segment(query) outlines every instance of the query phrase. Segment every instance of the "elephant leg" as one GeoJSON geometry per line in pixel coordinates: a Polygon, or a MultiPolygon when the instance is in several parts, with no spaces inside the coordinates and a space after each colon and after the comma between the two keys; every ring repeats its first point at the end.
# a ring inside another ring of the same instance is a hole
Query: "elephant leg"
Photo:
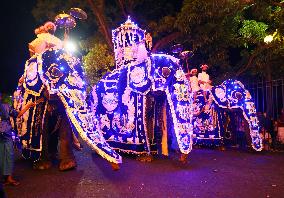
{"type": "Polygon", "coordinates": [[[48,147],[49,157],[51,161],[56,160],[58,151],[58,131],[55,131],[57,132],[52,132],[54,133],[50,134],[49,140],[48,147]]]}
{"type": "Polygon", "coordinates": [[[76,165],[75,157],[73,153],[72,146],[72,130],[70,124],[66,115],[63,115],[59,130],[59,157],[60,161],[59,166],[59,170],[63,171],[75,168],[77,164],[76,165]]]}
{"type": "Polygon", "coordinates": [[[33,167],[34,169],[41,170],[45,170],[51,168],[52,164],[49,157],[49,143],[50,139],[49,128],[49,116],[47,112],[47,115],[46,115],[42,131],[42,149],[40,159],[39,161],[34,162],[33,167]]]}

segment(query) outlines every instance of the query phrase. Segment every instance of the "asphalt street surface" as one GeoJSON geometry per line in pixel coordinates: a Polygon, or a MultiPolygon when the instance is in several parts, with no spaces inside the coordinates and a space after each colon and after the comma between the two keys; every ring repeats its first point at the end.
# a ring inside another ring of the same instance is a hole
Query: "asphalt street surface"
{"type": "Polygon", "coordinates": [[[79,166],[76,169],[64,172],[60,172],[55,165],[52,169],[43,171],[33,170],[29,162],[19,158],[16,161],[15,176],[21,183],[18,187],[8,186],[4,187],[6,193],[9,198],[38,198],[53,197],[57,198],[90,197],[139,197],[148,198],[173,197],[228,198],[242,198],[251,197],[260,198],[271,197],[279,198],[284,197],[284,153],[260,152],[247,152],[235,150],[228,150],[224,151],[205,149],[194,149],[190,154],[189,160],[187,164],[183,165],[178,162],[178,155],[172,154],[169,158],[155,157],[154,161],[150,163],[141,162],[129,157],[125,157],[119,171],[112,171],[110,166],[107,162],[85,146],[83,151],[76,151],[76,158],[79,166]]]}

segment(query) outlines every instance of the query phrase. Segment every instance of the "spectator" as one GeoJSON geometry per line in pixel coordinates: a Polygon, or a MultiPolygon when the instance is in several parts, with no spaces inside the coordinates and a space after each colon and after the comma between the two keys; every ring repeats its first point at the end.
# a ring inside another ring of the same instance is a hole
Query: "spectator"
{"type": "Polygon", "coordinates": [[[268,144],[269,140],[269,134],[271,138],[271,149],[275,150],[276,140],[276,134],[273,127],[273,120],[269,117],[268,116],[266,112],[265,111],[260,119],[261,133],[262,131],[264,139],[268,144]]]}
{"type": "Polygon", "coordinates": [[[279,141],[282,143],[284,143],[284,108],[282,108],[281,113],[278,119],[278,123],[277,121],[278,125],[277,125],[278,127],[278,133],[279,141]]]}
{"type": "Polygon", "coordinates": [[[271,135],[272,140],[271,147],[273,151],[276,151],[276,140],[278,128],[278,122],[275,120],[273,123],[273,129],[271,135]]]}
{"type": "Polygon", "coordinates": [[[9,104],[2,103],[2,95],[0,92],[0,167],[1,175],[4,176],[4,184],[16,186],[20,183],[14,179],[12,175],[14,153],[13,148],[12,131],[12,127],[10,121],[10,115],[14,114],[15,113],[9,104]]]}
{"type": "Polygon", "coordinates": [[[13,178],[12,173],[14,161],[14,152],[12,136],[13,135],[12,128],[10,120],[10,116],[15,117],[19,117],[23,115],[30,107],[36,105],[32,102],[28,102],[28,104],[22,108],[22,109],[19,113],[8,104],[3,102],[2,99],[2,95],[0,92],[0,174],[5,177],[4,178],[4,184],[16,186],[20,184],[13,178]]]}
{"type": "Polygon", "coordinates": [[[2,183],[0,183],[0,197],[2,198],[6,198],[6,197],[3,187],[2,183]]]}
{"type": "Polygon", "coordinates": [[[247,133],[249,129],[247,122],[242,118],[240,118],[238,119],[237,132],[237,141],[239,145],[239,148],[242,150],[246,150],[247,148],[248,143],[247,140],[247,133]]]}

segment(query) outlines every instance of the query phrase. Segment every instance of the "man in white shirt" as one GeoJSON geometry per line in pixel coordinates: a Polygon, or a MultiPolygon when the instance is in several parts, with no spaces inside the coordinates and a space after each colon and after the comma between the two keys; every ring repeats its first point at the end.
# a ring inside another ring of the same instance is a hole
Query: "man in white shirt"
{"type": "Polygon", "coordinates": [[[203,90],[204,98],[206,102],[207,98],[206,100],[207,91],[211,90],[211,79],[210,81],[209,76],[206,72],[208,68],[208,65],[204,64],[200,67],[202,70],[202,72],[198,74],[198,80],[201,90],[203,90]]]}
{"type": "Polygon", "coordinates": [[[195,100],[197,95],[197,91],[199,91],[200,90],[199,83],[197,76],[197,69],[195,68],[191,70],[190,73],[190,79],[189,77],[191,89],[193,93],[194,97],[194,101],[195,100]]]}
{"type": "Polygon", "coordinates": [[[44,52],[48,49],[53,47],[57,47],[59,49],[63,47],[63,43],[60,39],[53,35],[55,34],[56,28],[55,24],[51,22],[47,22],[42,26],[40,27],[35,30],[35,34],[37,35],[37,38],[35,39],[30,43],[29,44],[29,48],[30,54],[31,56],[35,54],[40,54],[44,52]]]}

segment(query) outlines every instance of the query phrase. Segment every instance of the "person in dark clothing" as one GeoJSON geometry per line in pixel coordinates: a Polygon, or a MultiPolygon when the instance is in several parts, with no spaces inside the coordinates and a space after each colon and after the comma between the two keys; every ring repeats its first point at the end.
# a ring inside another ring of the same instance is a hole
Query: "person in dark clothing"
{"type": "Polygon", "coordinates": [[[10,116],[12,115],[16,116],[17,112],[8,104],[2,102],[2,95],[0,92],[0,173],[3,177],[4,175],[4,184],[17,186],[20,183],[12,177],[13,167],[14,153],[13,148],[12,131],[12,127],[10,121],[10,116]]]}
{"type": "Polygon", "coordinates": [[[270,118],[268,116],[265,111],[263,114],[262,128],[263,134],[264,132],[264,138],[266,133],[269,133],[271,137],[271,149],[275,150],[276,140],[276,134],[273,128],[273,120],[270,118]]]}
{"type": "Polygon", "coordinates": [[[2,183],[0,183],[0,198],[6,198],[6,195],[4,190],[3,187],[2,183]]]}
{"type": "Polygon", "coordinates": [[[278,129],[278,125],[277,120],[274,120],[273,123],[273,129],[271,134],[272,144],[271,142],[271,147],[273,151],[277,151],[276,147],[277,135],[278,129]]]}
{"type": "Polygon", "coordinates": [[[248,142],[247,137],[247,133],[249,130],[249,129],[248,125],[244,119],[245,118],[238,118],[237,133],[237,141],[239,145],[239,148],[242,150],[246,150],[247,148],[248,142]]]}
{"type": "Polygon", "coordinates": [[[18,112],[14,109],[7,103],[2,102],[2,95],[0,92],[0,174],[5,177],[4,178],[4,185],[11,185],[15,186],[19,185],[19,182],[14,179],[12,175],[13,170],[14,158],[14,150],[12,136],[13,136],[13,132],[10,120],[10,117],[14,117],[13,118],[22,116],[26,110],[30,108],[34,104],[31,102],[26,105],[20,112],[18,112]]]}

